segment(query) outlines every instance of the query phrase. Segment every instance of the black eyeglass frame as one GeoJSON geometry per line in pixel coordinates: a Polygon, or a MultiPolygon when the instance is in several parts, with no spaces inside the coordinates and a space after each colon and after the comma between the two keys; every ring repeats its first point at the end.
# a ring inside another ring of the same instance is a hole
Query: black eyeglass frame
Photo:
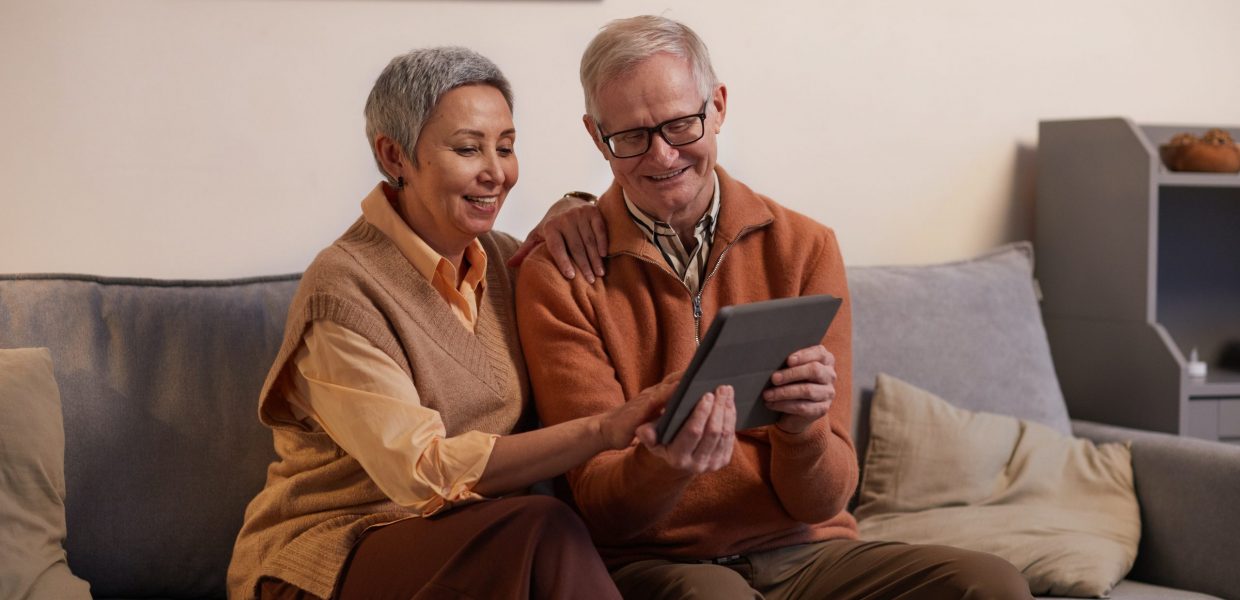
{"type": "Polygon", "coordinates": [[[596,128],[604,145],[615,158],[621,159],[641,156],[648,152],[652,144],[653,134],[657,133],[668,145],[674,147],[683,146],[697,142],[705,136],[705,120],[710,99],[704,101],[699,113],[676,117],[662,122],[651,127],[642,127],[632,128],[604,135],[600,127],[596,122],[596,128]],[[668,125],[692,117],[698,118],[702,127],[700,135],[693,140],[677,143],[673,143],[664,133],[663,128],[668,125]],[[638,153],[622,156],[618,155],[615,150],[610,144],[610,140],[617,135],[632,133],[639,131],[646,133],[646,144],[644,149],[638,153]]]}

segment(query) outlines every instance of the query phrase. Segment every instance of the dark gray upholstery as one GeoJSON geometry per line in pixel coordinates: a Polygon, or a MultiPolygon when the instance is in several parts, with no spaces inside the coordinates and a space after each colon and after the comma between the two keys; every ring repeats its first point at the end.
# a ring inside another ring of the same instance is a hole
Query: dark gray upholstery
{"type": "MultiPolygon", "coordinates": [[[[257,422],[256,397],[281,339],[288,304],[298,276],[211,282],[130,280],[67,276],[0,276],[0,347],[49,346],[64,403],[69,563],[74,572],[89,581],[97,598],[222,598],[226,566],[246,503],[261,486],[272,452],[270,434],[257,422]]],[[[968,407],[1003,412],[1065,427],[1065,419],[1032,289],[1027,245],[1018,245],[973,261],[921,267],[867,267],[850,269],[855,327],[855,378],[861,395],[880,371],[886,371],[968,407]]],[[[1240,464],[1235,448],[1076,422],[1077,434],[1099,440],[1132,439],[1138,493],[1146,526],[1132,579],[1115,588],[1114,599],[1204,598],[1164,586],[1237,597],[1239,572],[1226,562],[1239,556],[1240,464]]]]}
{"type": "Polygon", "coordinates": [[[0,279],[0,347],[48,346],[62,396],[66,445],[68,560],[73,572],[91,583],[94,596],[223,597],[224,574],[245,505],[261,486],[273,453],[270,433],[257,422],[257,394],[281,340],[289,300],[297,284],[297,276],[220,282],[185,282],[44,276],[0,279]]]}
{"type": "MultiPolygon", "coordinates": [[[[1216,596],[1127,580],[1121,582],[1113,589],[1110,597],[1114,600],[1217,600],[1216,596]]],[[[1069,600],[1061,597],[1040,597],[1046,600],[1069,600]]]]}

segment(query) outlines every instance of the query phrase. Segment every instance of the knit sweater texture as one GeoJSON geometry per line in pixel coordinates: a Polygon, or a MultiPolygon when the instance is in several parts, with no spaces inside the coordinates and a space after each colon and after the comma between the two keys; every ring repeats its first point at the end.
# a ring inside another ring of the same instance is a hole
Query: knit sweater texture
{"type": "Polygon", "coordinates": [[[701,292],[696,296],[678,279],[628,215],[617,183],[599,201],[609,237],[605,276],[590,284],[582,277],[564,281],[544,249],[535,250],[520,269],[517,291],[518,320],[539,416],[548,425],[607,411],[687,366],[704,332],[721,307],[769,299],[829,293],[845,299],[823,342],[835,357],[837,394],[827,416],[801,434],[789,434],[772,425],[738,433],[731,464],[716,472],[691,477],[675,470],[640,445],[600,454],[567,474],[571,496],[610,567],[647,558],[706,559],[837,538],[857,538],[856,522],[845,508],[857,485],[858,465],[851,435],[851,313],[844,266],[833,231],[756,193],[719,169],[721,213],[701,292]]]}
{"type": "Polygon", "coordinates": [[[259,419],[272,430],[277,459],[269,468],[265,487],[248,506],[228,573],[230,598],[252,598],[260,576],[276,577],[320,597],[330,598],[351,547],[366,528],[410,517],[411,512],[388,500],[355,460],[323,433],[309,431],[295,418],[278,385],[310,321],[328,319],[363,336],[394,360],[413,380],[424,405],[439,412],[449,437],[473,430],[504,435],[529,425],[529,389],[516,332],[512,274],[504,265],[518,245],[511,237],[494,231],[479,238],[488,256],[487,284],[474,333],[467,330],[426,279],[417,273],[387,236],[361,218],[337,240],[319,254],[305,272],[290,307],[284,340],[259,396],[259,419]]]}

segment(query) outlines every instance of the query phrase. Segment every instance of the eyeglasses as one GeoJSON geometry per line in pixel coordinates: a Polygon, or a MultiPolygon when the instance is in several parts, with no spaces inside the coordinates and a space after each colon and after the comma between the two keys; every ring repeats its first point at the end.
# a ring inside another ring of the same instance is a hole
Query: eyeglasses
{"type": "Polygon", "coordinates": [[[652,140],[652,134],[657,132],[669,146],[683,146],[697,141],[703,137],[705,129],[704,124],[708,99],[703,104],[700,113],[675,118],[651,127],[630,129],[604,136],[600,127],[599,132],[602,141],[616,158],[629,158],[642,155],[649,150],[652,140]]]}

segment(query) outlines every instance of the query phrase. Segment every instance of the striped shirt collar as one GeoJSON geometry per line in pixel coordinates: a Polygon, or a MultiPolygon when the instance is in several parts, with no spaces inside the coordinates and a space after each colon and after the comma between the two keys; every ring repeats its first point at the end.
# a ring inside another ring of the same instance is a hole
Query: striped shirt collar
{"type": "Polygon", "coordinates": [[[625,204],[629,214],[647,240],[657,248],[671,269],[685,284],[694,293],[698,292],[705,274],[706,265],[717,227],[720,208],[720,185],[717,174],[711,172],[714,179],[714,189],[709,206],[694,228],[696,244],[692,252],[686,250],[679,237],[670,224],[656,219],[644,212],[634,204],[623,190],[625,204]]]}

